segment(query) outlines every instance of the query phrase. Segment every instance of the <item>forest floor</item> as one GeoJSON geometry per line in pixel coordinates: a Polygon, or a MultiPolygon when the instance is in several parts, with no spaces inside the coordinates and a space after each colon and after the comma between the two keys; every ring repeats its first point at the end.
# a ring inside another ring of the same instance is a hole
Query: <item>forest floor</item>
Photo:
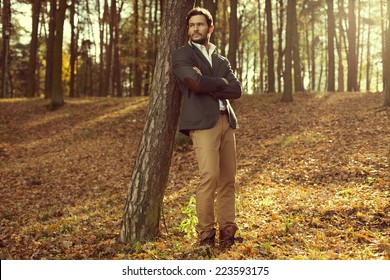
{"type": "Polygon", "coordinates": [[[236,132],[238,153],[237,220],[244,242],[233,246],[229,252],[217,252],[211,257],[198,249],[193,231],[194,221],[193,195],[198,182],[197,165],[190,145],[175,146],[164,203],[160,237],[155,241],[133,246],[117,242],[130,178],[146,114],[148,99],[144,97],[130,98],[101,98],[67,99],[65,106],[53,112],[46,111],[47,101],[39,99],[0,100],[0,259],[273,259],[390,259],[390,109],[382,109],[384,95],[376,93],[297,94],[292,104],[281,103],[279,95],[261,95],[245,96],[233,103],[241,126],[236,132]]]}

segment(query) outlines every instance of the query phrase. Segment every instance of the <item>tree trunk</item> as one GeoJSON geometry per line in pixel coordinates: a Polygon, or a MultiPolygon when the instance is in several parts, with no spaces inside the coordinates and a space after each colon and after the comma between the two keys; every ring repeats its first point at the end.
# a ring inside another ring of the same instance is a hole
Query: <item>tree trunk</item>
{"type": "MultiPolygon", "coordinates": [[[[367,42],[366,49],[367,47],[367,52],[366,59],[367,57],[366,66],[366,92],[370,92],[371,74],[371,57],[370,48],[371,44],[370,40],[371,30],[371,26],[368,22],[367,27],[368,28],[367,35],[367,42]]],[[[369,2],[368,5],[368,18],[371,18],[371,7],[370,3],[372,2],[369,2]]]]}
{"type": "Polygon", "coordinates": [[[266,0],[265,4],[265,8],[267,23],[267,54],[268,62],[267,66],[268,74],[268,92],[275,92],[275,75],[274,64],[274,60],[273,33],[272,13],[271,0],[266,0]]]}
{"type": "Polygon", "coordinates": [[[302,76],[302,71],[300,55],[299,42],[298,24],[297,20],[296,5],[292,5],[294,10],[292,15],[293,17],[293,21],[292,25],[293,31],[293,45],[294,75],[294,87],[296,92],[303,92],[304,90],[302,76]]]}
{"type": "Polygon", "coordinates": [[[293,40],[292,36],[293,34],[293,20],[296,2],[296,0],[288,0],[287,5],[286,33],[286,38],[285,61],[284,85],[284,90],[281,101],[284,102],[292,102],[293,100],[292,91],[293,93],[292,76],[292,62],[293,40]]]}
{"type": "MultiPolygon", "coordinates": [[[[344,69],[343,50],[343,49],[344,29],[345,28],[343,28],[341,15],[340,17],[339,15],[338,26],[339,30],[339,34],[337,43],[338,59],[338,91],[340,92],[344,92],[344,69]]],[[[343,4],[339,2],[339,11],[343,13],[343,9],[341,9],[341,8],[343,4]]]]}
{"type": "Polygon", "coordinates": [[[100,43],[99,47],[100,51],[99,58],[100,58],[99,67],[99,71],[98,75],[99,79],[98,96],[104,96],[105,85],[104,72],[104,46],[105,42],[104,37],[104,26],[105,28],[104,19],[104,11],[103,9],[103,14],[101,13],[100,0],[97,0],[98,19],[99,21],[99,33],[100,43]]]}
{"type": "Polygon", "coordinates": [[[355,91],[360,91],[361,84],[362,70],[362,66],[363,58],[362,60],[363,52],[364,51],[360,51],[360,47],[363,41],[363,36],[360,34],[365,34],[365,26],[362,22],[361,9],[361,0],[355,0],[355,2],[357,1],[357,12],[357,16],[356,45],[356,54],[357,76],[357,80],[356,85],[357,83],[357,90],[355,91]]]}
{"type": "Polygon", "coordinates": [[[63,32],[63,27],[65,18],[65,14],[67,6],[66,0],[59,0],[59,6],[56,12],[55,22],[55,32],[53,50],[53,77],[51,91],[51,98],[50,109],[56,109],[64,104],[63,92],[62,79],[62,54],[63,32]]]}
{"type": "Polygon", "coordinates": [[[50,0],[49,24],[49,33],[47,41],[46,56],[46,60],[45,83],[45,98],[48,99],[51,97],[52,84],[53,78],[53,53],[54,43],[55,29],[56,21],[55,21],[57,5],[56,0],[50,0]]]}
{"type": "Polygon", "coordinates": [[[316,46],[318,43],[318,39],[315,35],[315,12],[316,11],[312,10],[311,30],[311,36],[312,40],[311,47],[310,53],[311,51],[311,89],[314,93],[315,90],[316,80],[316,46]]]}
{"type": "Polygon", "coordinates": [[[327,91],[334,92],[335,90],[335,60],[334,49],[335,27],[335,22],[334,11],[333,0],[327,0],[327,4],[328,24],[328,72],[327,91]]]}
{"type": "MultiPolygon", "coordinates": [[[[112,0],[111,13],[111,17],[113,18],[114,28],[113,49],[113,80],[112,82],[113,86],[113,90],[116,92],[115,96],[121,97],[123,96],[122,92],[121,73],[121,69],[119,55],[119,29],[120,15],[118,10],[116,6],[116,0],[112,0]]],[[[123,9],[122,8],[121,6],[119,10],[123,9]]]]}
{"type": "Polygon", "coordinates": [[[39,21],[41,0],[34,0],[32,7],[32,29],[30,47],[29,61],[28,80],[28,84],[26,93],[26,97],[34,97],[36,93],[36,69],[37,59],[38,37],[38,29],[39,21]]]}
{"type": "MultiPolygon", "coordinates": [[[[106,50],[106,64],[105,85],[105,95],[109,96],[113,96],[112,71],[112,67],[113,47],[114,25],[114,16],[112,13],[112,8],[110,13],[109,11],[108,4],[106,0],[105,2],[105,7],[104,5],[105,13],[109,15],[108,17],[109,19],[109,37],[106,39],[108,40],[106,50]]],[[[115,0],[111,0],[114,1],[115,3],[115,0]]],[[[110,4],[113,5],[113,3],[110,4]]]]}
{"type": "Polygon", "coordinates": [[[134,70],[134,95],[141,96],[142,94],[142,75],[143,73],[141,69],[140,49],[142,48],[140,41],[139,26],[140,19],[139,18],[139,0],[135,0],[134,5],[135,16],[134,17],[134,54],[135,61],[134,70]]]}
{"type": "MultiPolygon", "coordinates": [[[[386,33],[385,26],[386,18],[384,10],[384,5],[383,1],[380,2],[381,20],[381,34],[382,52],[382,58],[383,62],[384,62],[386,61],[386,50],[385,41],[386,33]]],[[[386,71],[385,63],[384,63],[383,63],[382,72],[382,86],[384,91],[385,89],[385,79],[386,75],[385,71],[386,71]]]]}
{"type": "Polygon", "coordinates": [[[235,0],[230,0],[230,8],[231,10],[229,22],[229,43],[228,58],[230,62],[232,70],[235,71],[237,70],[237,60],[238,38],[238,30],[237,9],[237,1],[235,0]]]}
{"type": "Polygon", "coordinates": [[[356,44],[356,25],[355,4],[355,0],[349,0],[348,9],[348,20],[349,24],[348,33],[348,46],[349,44],[347,61],[348,63],[348,72],[347,91],[358,91],[357,78],[358,63],[357,59],[356,44]]]}
{"type": "Polygon", "coordinates": [[[278,51],[277,72],[277,78],[278,92],[282,92],[282,86],[283,66],[283,57],[284,55],[282,46],[283,44],[283,39],[284,19],[284,5],[283,0],[278,0],[279,6],[279,17],[278,36],[278,51]]]}
{"type": "Polygon", "coordinates": [[[77,57],[77,50],[75,28],[75,23],[74,21],[75,17],[76,1],[72,0],[70,8],[70,23],[71,33],[70,54],[70,76],[69,95],[70,97],[74,97],[76,96],[75,91],[75,65],[77,57]]]}
{"type": "Polygon", "coordinates": [[[259,57],[260,55],[259,75],[260,93],[264,93],[264,70],[265,50],[265,34],[264,29],[265,20],[262,20],[261,11],[261,0],[258,0],[258,14],[259,34],[259,57]]]}
{"type": "Polygon", "coordinates": [[[1,96],[4,98],[8,96],[7,91],[8,93],[7,84],[9,79],[8,75],[9,69],[9,47],[11,28],[11,9],[10,0],[3,0],[2,22],[3,27],[2,30],[2,81],[2,92],[1,96]]]}
{"type": "MultiPolygon", "coordinates": [[[[217,14],[217,12],[218,0],[204,0],[204,5],[203,3],[204,8],[205,8],[209,11],[213,18],[213,22],[214,26],[216,26],[217,14]]],[[[215,36],[211,36],[210,41],[212,43],[216,44],[215,36]]]]}
{"type": "Polygon", "coordinates": [[[163,8],[163,15],[157,60],[154,72],[148,111],[142,138],[138,149],[136,162],[133,170],[123,217],[123,221],[119,237],[119,242],[141,242],[155,239],[159,232],[159,225],[164,192],[168,178],[169,167],[172,154],[175,134],[180,108],[181,96],[171,70],[170,63],[172,52],[181,45],[186,31],[185,17],[193,5],[194,1],[185,1],[165,0],[163,8]]]}
{"type": "MultiPolygon", "coordinates": [[[[227,28],[222,28],[221,33],[221,43],[220,52],[222,56],[226,57],[227,36],[227,28]]],[[[228,26],[227,11],[228,6],[227,3],[228,0],[222,0],[222,19],[219,23],[223,26],[228,26]]]]}
{"type": "Polygon", "coordinates": [[[386,73],[385,80],[385,95],[384,106],[386,107],[390,107],[390,71],[389,67],[390,59],[390,0],[388,0],[387,3],[387,15],[388,21],[386,35],[386,50],[385,59],[386,59],[384,64],[386,68],[385,73],[386,73]]]}

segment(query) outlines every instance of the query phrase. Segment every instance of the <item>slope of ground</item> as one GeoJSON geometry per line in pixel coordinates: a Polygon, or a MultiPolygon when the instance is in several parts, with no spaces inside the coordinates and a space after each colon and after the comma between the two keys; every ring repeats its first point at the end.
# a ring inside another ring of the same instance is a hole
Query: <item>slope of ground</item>
{"type": "Polygon", "coordinates": [[[110,98],[68,99],[65,106],[54,112],[47,112],[44,100],[0,100],[0,259],[203,259],[207,258],[226,259],[390,259],[390,127],[389,123],[390,111],[381,109],[383,94],[348,94],[299,94],[291,104],[279,103],[280,97],[275,95],[244,96],[234,103],[241,127],[237,132],[238,155],[237,220],[244,243],[235,245],[231,251],[210,256],[197,249],[193,233],[194,219],[193,195],[198,181],[196,161],[190,146],[177,146],[174,153],[165,197],[160,237],[154,242],[132,246],[116,242],[126,197],[128,184],[143,126],[148,99],[144,98],[110,98]]]}

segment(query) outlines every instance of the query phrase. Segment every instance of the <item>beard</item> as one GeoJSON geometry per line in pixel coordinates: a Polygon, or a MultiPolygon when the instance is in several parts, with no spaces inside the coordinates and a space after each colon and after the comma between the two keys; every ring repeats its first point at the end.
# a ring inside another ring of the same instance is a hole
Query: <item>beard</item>
{"type": "Polygon", "coordinates": [[[203,36],[202,34],[198,33],[194,33],[193,35],[192,33],[191,40],[192,42],[203,45],[207,42],[208,38],[208,36],[207,35],[203,36]],[[194,38],[194,35],[199,35],[197,39],[194,38]]]}

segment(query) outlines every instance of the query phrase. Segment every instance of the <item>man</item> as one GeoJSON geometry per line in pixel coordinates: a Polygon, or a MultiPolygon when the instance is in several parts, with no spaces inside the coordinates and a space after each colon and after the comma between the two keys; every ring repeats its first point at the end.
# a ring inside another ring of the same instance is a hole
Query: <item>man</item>
{"type": "Polygon", "coordinates": [[[216,233],[214,211],[214,200],[216,195],[217,215],[217,222],[219,226],[220,234],[219,240],[221,249],[229,248],[234,244],[235,234],[238,228],[235,222],[235,185],[236,163],[236,148],[234,130],[237,126],[237,121],[234,112],[227,99],[236,99],[241,97],[242,92],[240,83],[234,75],[227,59],[215,53],[215,45],[209,42],[212,33],[214,29],[212,16],[208,10],[201,8],[194,8],[187,15],[187,22],[189,41],[186,45],[178,49],[173,53],[172,62],[173,71],[183,96],[183,101],[179,124],[179,131],[191,137],[200,172],[200,184],[196,190],[196,208],[198,220],[197,229],[201,246],[209,246],[214,247],[216,233]]]}

